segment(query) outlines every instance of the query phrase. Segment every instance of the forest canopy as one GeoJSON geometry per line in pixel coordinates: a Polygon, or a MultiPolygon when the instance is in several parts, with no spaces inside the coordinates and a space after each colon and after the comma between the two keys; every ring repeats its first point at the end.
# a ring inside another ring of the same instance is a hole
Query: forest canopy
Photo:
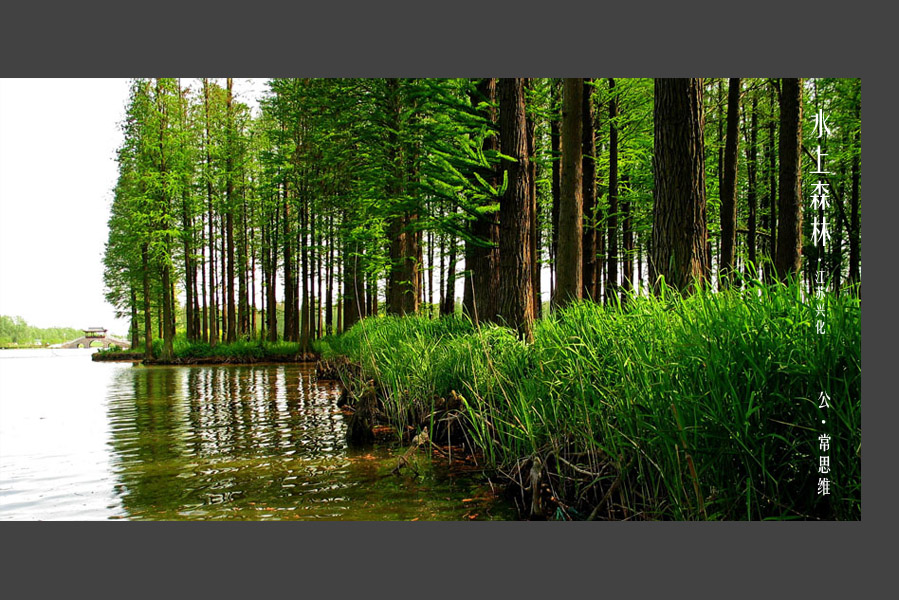
{"type": "Polygon", "coordinates": [[[134,79],[127,109],[104,262],[107,299],[131,320],[132,346],[162,337],[162,354],[170,357],[175,331],[211,345],[243,339],[287,340],[308,349],[312,340],[347,328],[373,314],[467,314],[474,322],[503,322],[531,340],[534,322],[550,310],[584,298],[600,303],[625,302],[631,295],[659,293],[659,282],[687,292],[699,285],[715,288],[795,280],[811,295],[821,288],[835,294],[860,283],[861,156],[859,79],[714,78],[710,79],[272,79],[256,113],[235,97],[231,80],[134,79]]]}

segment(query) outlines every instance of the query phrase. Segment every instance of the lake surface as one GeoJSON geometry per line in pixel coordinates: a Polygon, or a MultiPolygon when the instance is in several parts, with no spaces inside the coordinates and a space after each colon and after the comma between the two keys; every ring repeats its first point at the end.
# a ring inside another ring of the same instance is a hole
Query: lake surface
{"type": "Polygon", "coordinates": [[[404,448],[382,446],[366,449],[349,449],[345,443],[346,417],[336,408],[337,384],[316,381],[310,365],[147,367],[125,363],[93,363],[89,357],[94,350],[40,350],[0,350],[0,519],[5,520],[254,520],[321,519],[344,520],[448,520],[515,519],[515,509],[494,497],[482,479],[420,449],[412,463],[421,476],[390,474],[404,448]]]}

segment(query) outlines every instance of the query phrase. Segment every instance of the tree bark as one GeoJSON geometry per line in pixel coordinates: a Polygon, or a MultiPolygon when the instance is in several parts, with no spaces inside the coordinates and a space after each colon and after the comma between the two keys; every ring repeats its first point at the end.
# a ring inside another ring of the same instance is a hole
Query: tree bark
{"type": "MultiPolygon", "coordinates": [[[[757,94],[752,91],[751,106],[750,139],[747,160],[747,172],[748,182],[747,199],[748,203],[747,240],[747,248],[748,260],[753,270],[757,268],[757,132],[758,128],[757,107],[757,94]]],[[[747,267],[747,276],[757,277],[757,272],[751,273],[747,267]]]]}
{"type": "MultiPolygon", "coordinates": [[[[538,222],[539,216],[539,207],[537,203],[536,172],[536,123],[534,117],[526,111],[527,146],[528,150],[529,170],[528,176],[532,218],[530,235],[531,255],[530,259],[532,279],[533,301],[534,305],[533,310],[535,319],[540,317],[542,307],[540,289],[539,255],[540,255],[538,222]]],[[[532,79],[525,79],[525,86],[527,90],[532,84],[532,79]]]]}
{"type": "Polygon", "coordinates": [[[297,328],[297,313],[295,309],[296,303],[297,288],[294,276],[294,260],[292,243],[294,232],[292,227],[288,183],[284,182],[283,216],[281,220],[283,225],[283,245],[284,267],[283,289],[284,293],[284,323],[283,340],[293,342],[298,342],[296,334],[297,328]]]}
{"type": "MultiPolygon", "coordinates": [[[[855,142],[851,160],[850,222],[849,227],[849,267],[848,280],[850,284],[860,284],[860,164],[860,123],[854,135],[855,142]]],[[[857,123],[860,119],[860,101],[855,107],[855,116],[857,123]]]]}
{"type": "Polygon", "coordinates": [[[232,95],[233,87],[233,78],[227,78],[226,112],[227,116],[226,172],[226,211],[227,271],[225,283],[225,289],[227,305],[226,338],[226,343],[233,343],[236,339],[235,304],[234,290],[235,266],[235,253],[233,229],[234,190],[233,171],[233,161],[234,143],[232,95]]]}
{"type": "Polygon", "coordinates": [[[719,266],[719,290],[729,286],[734,268],[735,254],[737,207],[736,187],[738,163],[738,147],[740,108],[740,92],[741,85],[740,78],[730,78],[728,90],[727,119],[727,125],[721,186],[720,209],[721,231],[721,262],[719,266]]]}
{"type": "Polygon", "coordinates": [[[582,197],[584,221],[582,235],[582,297],[598,302],[596,275],[596,241],[597,235],[602,235],[598,231],[596,204],[596,177],[595,158],[596,152],[592,95],[593,87],[591,78],[585,78],[583,83],[582,108],[582,197]]]}
{"type": "Polygon", "coordinates": [[[328,219],[328,240],[327,263],[327,272],[326,277],[327,281],[326,294],[326,312],[325,317],[326,327],[325,334],[329,335],[333,334],[333,296],[334,274],[334,247],[335,239],[333,225],[333,216],[329,214],[328,219]]]}
{"type": "Polygon", "coordinates": [[[780,280],[785,282],[792,277],[798,276],[801,264],[801,233],[802,219],[800,157],[802,128],[802,86],[800,78],[784,78],[782,82],[780,102],[779,179],[779,215],[775,269],[780,280]]]}
{"type": "Polygon", "coordinates": [[[455,310],[455,298],[454,294],[455,290],[457,250],[457,244],[454,236],[450,235],[450,251],[448,260],[446,284],[444,295],[444,300],[440,310],[440,315],[452,315],[455,310]]]}
{"type": "Polygon", "coordinates": [[[360,281],[358,268],[359,258],[355,250],[353,241],[347,240],[344,247],[344,258],[343,263],[344,267],[343,306],[343,320],[342,324],[343,330],[349,330],[360,318],[359,292],[364,293],[364,281],[360,281]]]}
{"type": "MultiPolygon", "coordinates": [[[[497,300],[496,296],[500,281],[499,274],[499,226],[497,213],[481,214],[471,224],[471,235],[481,241],[480,245],[466,241],[466,269],[468,273],[463,300],[463,309],[475,323],[495,321],[497,317],[497,300]]],[[[487,101],[490,105],[486,115],[491,124],[497,123],[497,110],[493,105],[496,101],[496,78],[485,78],[478,83],[472,103],[487,101]]],[[[490,135],[483,140],[482,149],[487,157],[498,149],[498,135],[490,135]]],[[[499,187],[498,169],[483,169],[481,176],[494,188],[499,187]]],[[[497,200],[490,197],[485,203],[492,204],[497,200]]]]}
{"type": "MultiPolygon", "coordinates": [[[[623,250],[623,267],[621,293],[621,299],[622,303],[626,302],[630,293],[633,289],[633,231],[631,205],[629,197],[626,193],[622,198],[621,203],[621,210],[623,218],[622,234],[623,250]]],[[[627,190],[628,173],[622,174],[622,182],[627,190]]]]}
{"type": "Polygon", "coordinates": [[[308,233],[309,229],[308,220],[308,203],[304,202],[305,198],[301,197],[300,212],[300,236],[299,246],[301,249],[301,269],[299,275],[301,282],[300,335],[300,345],[303,352],[309,351],[310,338],[311,318],[309,284],[310,275],[309,262],[309,243],[308,233]]]}
{"type": "Polygon", "coordinates": [[[701,79],[656,79],[654,87],[654,168],[655,180],[652,243],[650,253],[650,278],[655,291],[659,291],[659,281],[662,276],[667,285],[679,290],[691,291],[697,283],[704,280],[707,267],[707,231],[704,217],[706,204],[704,170],[702,93],[701,79]]]}
{"type": "Polygon", "coordinates": [[[130,343],[132,351],[137,348],[139,341],[138,307],[136,293],[136,292],[132,283],[130,286],[130,304],[131,308],[130,331],[130,343]]]}
{"type": "Polygon", "coordinates": [[[556,280],[558,237],[558,222],[561,191],[561,139],[560,114],[560,88],[558,80],[553,79],[551,85],[551,131],[552,179],[551,238],[550,242],[551,278],[550,297],[554,298],[556,291],[556,280]]]}
{"type": "Polygon", "coordinates": [[[498,310],[500,318],[509,326],[516,329],[521,337],[529,342],[533,340],[533,295],[530,256],[531,209],[526,129],[524,82],[519,78],[499,80],[497,87],[500,107],[499,117],[501,153],[513,159],[505,161],[504,168],[508,181],[508,186],[500,202],[500,237],[499,268],[503,275],[499,280],[498,299],[498,310]]]}
{"type": "Polygon", "coordinates": [[[402,126],[402,108],[399,83],[396,79],[387,79],[387,94],[388,116],[391,126],[387,133],[388,154],[392,168],[387,184],[387,194],[397,207],[388,227],[390,259],[391,264],[388,286],[388,313],[397,315],[414,314],[418,311],[420,291],[420,280],[418,266],[419,249],[416,234],[411,228],[416,217],[402,206],[405,190],[403,169],[406,162],[400,140],[399,132],[402,126]]]}
{"type": "Polygon", "coordinates": [[[208,79],[204,77],[203,82],[205,117],[206,178],[208,221],[209,272],[210,305],[209,314],[209,342],[212,347],[216,346],[219,340],[218,317],[218,297],[216,285],[216,261],[215,250],[213,193],[211,150],[211,122],[209,104],[210,95],[208,79]]]}
{"type": "Polygon", "coordinates": [[[144,316],[144,328],[145,360],[153,360],[152,339],[152,330],[151,307],[149,277],[149,252],[148,243],[144,242],[141,246],[142,266],[143,308],[144,316]]]}
{"type": "Polygon", "coordinates": [[[617,296],[618,284],[618,140],[617,116],[618,112],[614,81],[610,77],[609,82],[610,95],[609,112],[610,149],[609,154],[609,208],[607,226],[608,224],[608,258],[606,264],[607,278],[605,302],[609,302],[617,296]]]}
{"type": "Polygon", "coordinates": [[[565,78],[563,86],[562,145],[562,177],[561,200],[559,218],[559,236],[556,297],[553,299],[555,307],[560,308],[580,299],[583,288],[582,270],[583,266],[582,242],[583,234],[583,167],[582,162],[583,112],[583,80],[575,78],[565,78]]]}

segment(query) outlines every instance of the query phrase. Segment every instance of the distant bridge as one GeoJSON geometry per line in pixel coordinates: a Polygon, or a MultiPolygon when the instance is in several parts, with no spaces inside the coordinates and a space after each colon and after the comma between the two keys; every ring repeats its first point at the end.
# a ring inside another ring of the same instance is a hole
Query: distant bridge
{"type": "Polygon", "coordinates": [[[75,340],[69,342],[62,345],[61,348],[77,348],[81,347],[90,348],[92,343],[99,342],[105,350],[114,345],[124,349],[130,349],[130,342],[111,337],[107,335],[107,329],[100,327],[92,327],[83,330],[85,335],[75,340]]]}

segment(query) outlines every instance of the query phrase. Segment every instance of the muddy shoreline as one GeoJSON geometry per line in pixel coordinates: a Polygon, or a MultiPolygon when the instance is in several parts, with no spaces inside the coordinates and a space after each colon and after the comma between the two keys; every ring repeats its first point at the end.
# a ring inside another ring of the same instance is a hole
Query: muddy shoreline
{"type": "MultiPolygon", "coordinates": [[[[373,380],[364,378],[361,367],[342,356],[316,363],[317,379],[337,381],[343,390],[337,404],[348,418],[347,440],[350,445],[363,446],[392,439],[407,447],[407,454],[428,450],[452,463],[481,469],[487,482],[515,505],[522,520],[636,520],[653,519],[651,514],[630,511],[622,501],[621,493],[631,482],[630,464],[621,464],[621,458],[584,452],[576,447],[543,447],[534,453],[500,465],[490,467],[483,450],[474,444],[463,400],[457,393],[451,392],[447,398],[420,399],[410,402],[402,414],[391,417],[384,408],[384,392],[373,380]],[[427,442],[421,442],[423,433],[427,442]]],[[[396,471],[404,467],[400,458],[396,471]]]]}

